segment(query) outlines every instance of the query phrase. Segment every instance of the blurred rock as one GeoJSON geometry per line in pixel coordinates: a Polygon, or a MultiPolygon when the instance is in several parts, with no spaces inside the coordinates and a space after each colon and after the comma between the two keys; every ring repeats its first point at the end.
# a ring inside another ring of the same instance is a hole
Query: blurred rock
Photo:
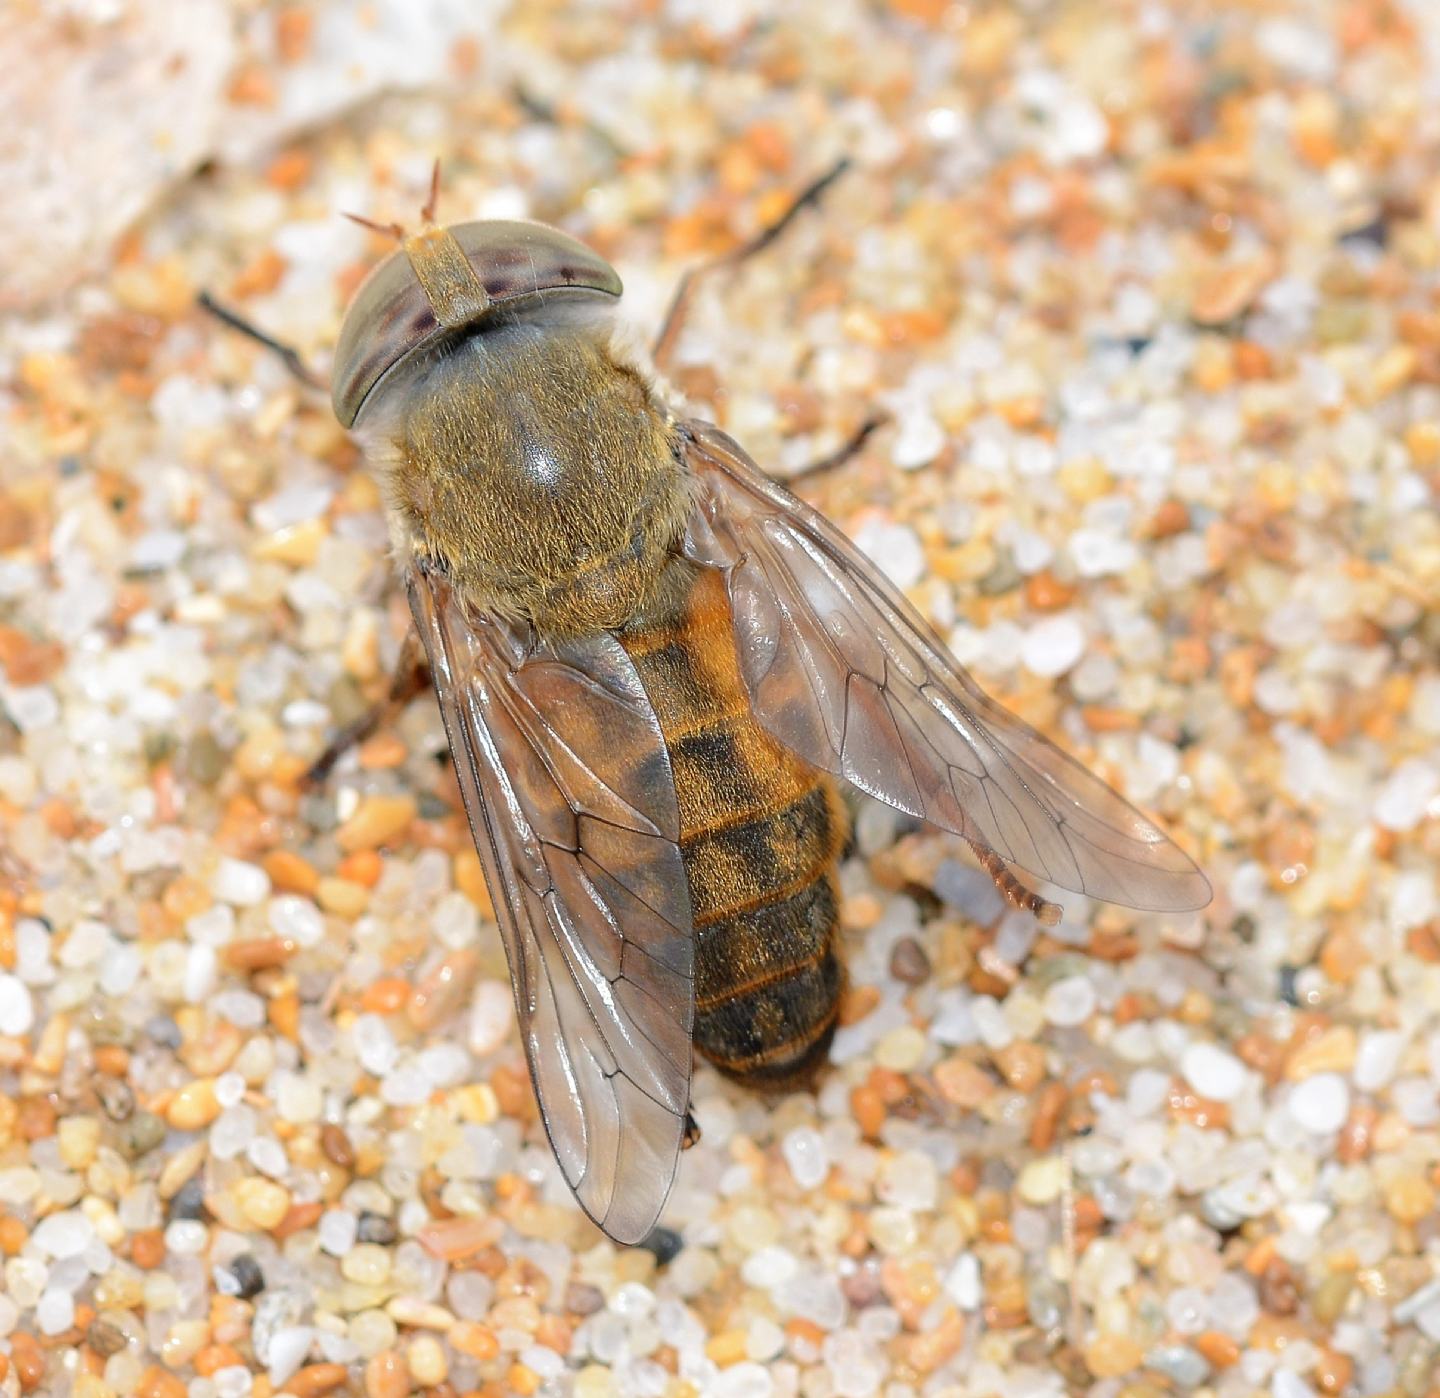
{"type": "Polygon", "coordinates": [[[242,21],[242,53],[223,130],[219,133],[217,155],[228,161],[247,161],[297,131],[312,128],[385,91],[427,88],[464,77],[465,52],[476,53],[496,28],[506,0],[318,0],[310,5],[265,10],[242,21]]]}
{"type": "Polygon", "coordinates": [[[211,157],[237,163],[251,161],[299,131],[315,127],[387,90],[440,86],[460,79],[505,6],[498,0],[326,0],[261,10],[222,1],[76,0],[63,8],[21,3],[0,14],[0,108],[8,117],[0,137],[0,177],[10,201],[0,235],[0,309],[20,310],[41,305],[79,280],[101,260],[115,239],[169,188],[211,157]]]}
{"type": "Polygon", "coordinates": [[[7,214],[0,226],[0,309],[20,309],[43,302],[78,280],[120,234],[167,186],[193,169],[210,151],[220,123],[223,89],[236,52],[230,12],[223,0],[188,0],[181,6],[158,0],[132,0],[124,6],[95,3],[48,10],[22,3],[0,16],[0,107],[8,116],[0,135],[0,181],[7,193],[7,214]]]}

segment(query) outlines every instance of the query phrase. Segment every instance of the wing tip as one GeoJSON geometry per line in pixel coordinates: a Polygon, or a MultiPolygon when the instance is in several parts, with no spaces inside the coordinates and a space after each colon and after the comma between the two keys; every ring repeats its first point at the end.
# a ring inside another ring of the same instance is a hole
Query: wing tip
{"type": "Polygon", "coordinates": [[[601,1230],[614,1242],[623,1247],[637,1247],[655,1231],[661,1212],[656,1212],[646,1223],[635,1223],[627,1219],[617,1223],[592,1219],[601,1230]]]}
{"type": "Polygon", "coordinates": [[[1198,912],[1209,906],[1214,901],[1214,889],[1207,876],[1197,867],[1185,881],[1188,891],[1185,896],[1187,901],[1177,907],[1174,911],[1198,912]]]}
{"type": "Polygon", "coordinates": [[[619,1193],[610,1202],[603,1219],[597,1218],[577,1192],[575,1196],[583,1211],[611,1240],[622,1246],[629,1247],[638,1246],[653,1233],[658,1224],[675,1182],[675,1174],[671,1173],[670,1179],[651,1207],[637,1209],[633,1207],[638,1200],[634,1198],[627,1199],[619,1193]]]}
{"type": "Polygon", "coordinates": [[[1194,913],[1202,911],[1214,901],[1214,890],[1207,876],[1183,851],[1179,851],[1189,867],[1156,873],[1152,871],[1148,876],[1150,884],[1143,902],[1125,900],[1126,905],[1142,912],[1172,914],[1194,913]]]}

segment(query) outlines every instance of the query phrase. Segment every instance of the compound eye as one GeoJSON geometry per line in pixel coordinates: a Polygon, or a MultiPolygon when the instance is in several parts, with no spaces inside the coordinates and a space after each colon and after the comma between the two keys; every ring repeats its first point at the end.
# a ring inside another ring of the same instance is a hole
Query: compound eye
{"type": "Polygon", "coordinates": [[[414,353],[483,320],[494,306],[577,296],[616,298],[623,287],[613,268],[589,248],[564,233],[544,225],[510,221],[476,221],[411,237],[373,271],[357,292],[345,316],[335,354],[331,399],[337,418],[345,428],[353,426],[372,391],[387,374],[414,353]],[[429,256],[437,239],[449,240],[486,293],[473,298],[473,310],[465,320],[447,317],[443,325],[416,271],[417,259],[429,256]]]}
{"type": "Polygon", "coordinates": [[[623,284],[611,266],[595,252],[572,237],[545,225],[508,221],[480,221],[454,225],[448,230],[460,245],[494,303],[554,291],[583,291],[619,297],[623,284]]]}

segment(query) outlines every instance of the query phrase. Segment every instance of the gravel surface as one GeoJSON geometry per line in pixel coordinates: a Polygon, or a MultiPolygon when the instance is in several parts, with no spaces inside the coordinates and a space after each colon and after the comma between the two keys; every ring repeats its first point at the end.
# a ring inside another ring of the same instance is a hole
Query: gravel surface
{"type": "MultiPolygon", "coordinates": [[[[240,2],[211,38],[226,81],[188,86],[165,132],[103,144],[155,184],[86,263],[27,214],[4,233],[36,266],[7,259],[0,367],[0,1393],[82,1398],[554,1395],[675,1398],[1430,1394],[1440,1362],[1440,624],[1440,10],[1429,0],[1077,0],[453,5],[240,2]],[[1056,929],[1007,911],[956,842],[867,805],[842,875],[849,984],[831,1069],[816,1091],[766,1103],[698,1070],[694,1111],[701,1127],[651,1248],[616,1250],[572,1204],[537,1123],[498,942],[428,698],[359,747],[321,788],[301,778],[330,735],[383,692],[409,617],[389,578],[381,501],[324,397],[194,307],[207,288],[326,368],[346,299],[388,244],[337,215],[414,221],[436,155],[444,162],[441,217],[537,217],[566,227],[616,262],[637,344],[654,333],[681,270],[750,236],[839,155],[855,167],[762,257],[707,282],[679,345],[671,386],[781,476],[830,453],[876,408],[889,414],[859,458],[800,484],[908,592],[987,688],[1161,818],[1210,873],[1217,897],[1204,916],[1170,921],[1069,899],[1056,929]],[[187,169],[156,161],[151,143],[179,132],[187,169]]],[[[65,40],[91,63],[124,21],[99,3],[66,6],[65,40]]],[[[66,88],[29,75],[26,138],[76,128],[66,88]]],[[[84,170],[67,144],[44,169],[61,191],[84,170]]],[[[11,52],[50,14],[0,26],[11,52]]]]}

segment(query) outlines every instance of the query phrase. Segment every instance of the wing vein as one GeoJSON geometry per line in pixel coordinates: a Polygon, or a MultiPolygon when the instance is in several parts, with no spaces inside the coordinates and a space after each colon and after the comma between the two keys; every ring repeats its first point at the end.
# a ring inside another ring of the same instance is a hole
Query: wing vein
{"type": "Polygon", "coordinates": [[[413,614],[428,652],[462,795],[510,964],[522,1038],[545,1129],[564,1177],[589,1216],[621,1243],[638,1242],[653,1228],[675,1175],[688,1096],[693,1005],[693,918],[676,838],[676,798],[663,735],[619,643],[606,633],[558,649],[467,608],[443,576],[418,563],[408,579],[413,614]],[[613,739],[596,748],[597,731],[613,739]]]}
{"type": "Polygon", "coordinates": [[[965,837],[972,844],[1063,888],[1148,910],[1182,912],[1206,905],[1210,886],[1193,862],[1154,825],[1086,769],[983,693],[899,590],[828,521],[763,475],[735,444],[707,423],[686,425],[687,460],[702,486],[704,520],[686,529],[686,546],[695,562],[724,570],[745,604],[731,607],[734,635],[755,718],[775,737],[812,764],[850,780],[875,797],[965,837]]]}

